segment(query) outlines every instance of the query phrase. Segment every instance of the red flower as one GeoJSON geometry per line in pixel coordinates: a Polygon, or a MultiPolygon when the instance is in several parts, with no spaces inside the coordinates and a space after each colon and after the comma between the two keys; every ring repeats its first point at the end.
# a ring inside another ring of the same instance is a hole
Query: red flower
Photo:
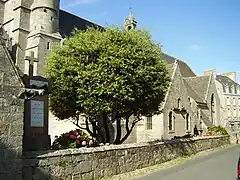
{"type": "Polygon", "coordinates": [[[77,130],[75,130],[74,133],[75,136],[78,136],[79,134],[77,130]]]}
{"type": "Polygon", "coordinates": [[[70,134],[69,139],[74,140],[78,139],[77,138],[75,135],[71,135],[70,134]]]}

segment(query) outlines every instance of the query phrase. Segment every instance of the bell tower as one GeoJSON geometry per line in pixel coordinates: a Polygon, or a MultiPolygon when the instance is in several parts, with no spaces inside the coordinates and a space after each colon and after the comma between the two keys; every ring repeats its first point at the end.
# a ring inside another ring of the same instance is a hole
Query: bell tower
{"type": "Polygon", "coordinates": [[[126,30],[128,30],[135,29],[137,25],[137,21],[135,19],[131,10],[131,9],[130,7],[128,19],[127,17],[125,20],[124,26],[126,30]]]}
{"type": "Polygon", "coordinates": [[[27,46],[25,50],[25,66],[24,73],[31,76],[43,75],[43,69],[45,68],[46,60],[49,50],[51,50],[51,45],[54,43],[60,43],[62,38],[59,32],[59,6],[60,0],[34,0],[31,6],[30,23],[30,32],[27,38],[27,46]]]}
{"type": "Polygon", "coordinates": [[[30,27],[30,31],[35,31],[35,30],[50,34],[53,33],[57,32],[58,30],[59,22],[58,24],[59,18],[59,6],[60,0],[35,0],[32,5],[31,8],[32,13],[31,11],[30,27]]]}

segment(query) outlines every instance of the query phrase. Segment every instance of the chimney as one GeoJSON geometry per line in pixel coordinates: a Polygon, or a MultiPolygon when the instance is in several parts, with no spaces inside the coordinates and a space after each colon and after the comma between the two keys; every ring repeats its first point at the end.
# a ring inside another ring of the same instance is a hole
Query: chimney
{"type": "Polygon", "coordinates": [[[213,74],[213,76],[216,80],[216,69],[212,69],[208,70],[205,70],[204,72],[204,76],[211,76],[209,75],[213,74]]]}
{"type": "Polygon", "coordinates": [[[235,82],[236,82],[236,72],[230,72],[226,73],[222,73],[219,75],[225,76],[229,78],[235,82]]]}

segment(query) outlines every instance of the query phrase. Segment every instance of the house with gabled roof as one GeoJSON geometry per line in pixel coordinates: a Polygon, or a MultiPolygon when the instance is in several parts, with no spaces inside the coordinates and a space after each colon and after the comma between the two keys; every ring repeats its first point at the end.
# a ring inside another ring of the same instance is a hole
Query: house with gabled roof
{"type": "Polygon", "coordinates": [[[209,73],[212,73],[215,79],[216,84],[220,101],[220,117],[219,119],[222,126],[225,127],[232,136],[232,140],[236,139],[236,133],[239,137],[240,127],[240,85],[237,81],[236,74],[236,72],[232,72],[222,73],[217,74],[216,69],[212,69],[210,70],[204,71],[204,75],[209,75],[209,73]]]}

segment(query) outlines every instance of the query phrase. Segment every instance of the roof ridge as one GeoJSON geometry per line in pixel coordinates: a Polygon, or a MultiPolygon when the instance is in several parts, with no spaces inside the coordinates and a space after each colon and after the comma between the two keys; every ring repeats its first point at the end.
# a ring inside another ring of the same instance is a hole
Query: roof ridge
{"type": "Polygon", "coordinates": [[[204,100],[206,103],[208,93],[209,91],[210,84],[213,76],[213,73],[211,73],[209,77],[207,88],[207,89],[204,100]]]}
{"type": "Polygon", "coordinates": [[[172,86],[172,84],[174,77],[175,76],[178,65],[177,63],[174,63],[174,67],[175,66],[172,74],[170,83],[169,84],[167,92],[166,92],[162,106],[160,109],[161,112],[164,108],[169,94],[171,86],[172,86]]]}
{"type": "Polygon", "coordinates": [[[99,26],[104,27],[102,26],[97,24],[86,18],[83,18],[77,15],[71,13],[62,9],[59,10],[61,11],[75,17],[76,18],[78,18],[88,22],[96,25],[99,26]]]}

